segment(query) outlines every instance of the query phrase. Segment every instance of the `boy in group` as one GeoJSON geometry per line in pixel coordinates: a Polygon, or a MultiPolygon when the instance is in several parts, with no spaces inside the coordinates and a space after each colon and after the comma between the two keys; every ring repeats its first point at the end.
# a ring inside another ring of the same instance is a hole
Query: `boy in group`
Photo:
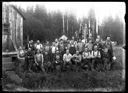
{"type": "Polygon", "coordinates": [[[40,71],[41,71],[45,72],[44,65],[44,59],[43,54],[39,51],[41,50],[37,50],[37,52],[35,56],[34,55],[35,59],[35,63],[37,67],[39,70],[40,71]]]}
{"type": "Polygon", "coordinates": [[[90,50],[89,52],[87,47],[85,47],[85,49],[83,53],[82,54],[82,68],[87,69],[88,70],[92,68],[90,68],[91,66],[91,60],[90,59],[91,55],[90,50]]]}
{"type": "Polygon", "coordinates": [[[98,49],[97,44],[96,46],[95,44],[94,49],[91,54],[92,56],[91,55],[92,59],[92,67],[91,65],[92,69],[99,70],[101,66],[100,67],[101,63],[101,55],[99,50],[98,49]]]}
{"type": "Polygon", "coordinates": [[[70,54],[68,49],[67,49],[65,54],[63,56],[63,63],[64,61],[63,66],[64,69],[68,67],[71,67],[71,61],[72,55],[70,54]]]}

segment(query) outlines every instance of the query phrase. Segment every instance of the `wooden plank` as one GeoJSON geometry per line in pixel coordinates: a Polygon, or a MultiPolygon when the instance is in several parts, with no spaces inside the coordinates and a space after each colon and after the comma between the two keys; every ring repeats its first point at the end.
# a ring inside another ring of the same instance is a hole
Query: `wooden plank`
{"type": "Polygon", "coordinates": [[[3,57],[5,55],[17,55],[19,53],[15,51],[16,52],[2,52],[3,57]]]}

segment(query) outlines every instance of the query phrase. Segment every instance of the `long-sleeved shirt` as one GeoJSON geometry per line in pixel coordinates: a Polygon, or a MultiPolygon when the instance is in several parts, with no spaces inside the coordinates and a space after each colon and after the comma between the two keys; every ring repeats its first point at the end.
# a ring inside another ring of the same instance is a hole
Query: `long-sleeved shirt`
{"type": "Polygon", "coordinates": [[[70,54],[64,54],[63,57],[63,61],[66,62],[70,62],[72,57],[73,56],[69,53],[70,54]]]}
{"type": "Polygon", "coordinates": [[[36,44],[35,46],[37,50],[39,50],[44,46],[41,44],[36,44]]]}
{"type": "Polygon", "coordinates": [[[81,42],[80,41],[77,45],[79,51],[82,52],[83,48],[83,43],[81,42]]]}
{"type": "Polygon", "coordinates": [[[92,43],[88,43],[84,46],[86,47],[90,50],[92,50],[93,46],[93,44],[92,43]]]}
{"type": "Polygon", "coordinates": [[[91,53],[89,52],[83,52],[82,57],[84,58],[82,59],[90,58],[91,57],[91,53]]]}
{"type": "Polygon", "coordinates": [[[93,58],[98,58],[96,57],[100,58],[101,56],[100,51],[96,50],[97,51],[92,51],[91,54],[92,59],[93,58]]]}
{"type": "Polygon", "coordinates": [[[78,54],[74,54],[73,56],[75,59],[75,61],[80,62],[81,62],[82,57],[81,56],[80,54],[76,55],[78,54]]]}
{"type": "Polygon", "coordinates": [[[43,54],[36,54],[35,57],[35,62],[39,64],[42,64],[42,66],[44,61],[43,54]]]}

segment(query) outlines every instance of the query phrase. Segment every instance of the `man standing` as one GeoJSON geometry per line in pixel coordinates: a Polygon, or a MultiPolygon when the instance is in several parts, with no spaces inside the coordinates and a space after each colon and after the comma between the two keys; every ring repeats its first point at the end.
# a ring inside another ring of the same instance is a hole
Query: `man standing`
{"type": "Polygon", "coordinates": [[[43,54],[41,54],[39,50],[37,50],[37,54],[35,56],[35,61],[36,65],[39,69],[40,70],[44,72],[45,72],[44,67],[44,61],[43,54]]]}
{"type": "Polygon", "coordinates": [[[93,45],[92,40],[88,40],[90,41],[84,46],[87,47],[89,52],[91,52],[93,48],[93,45]]]}
{"type": "Polygon", "coordinates": [[[36,50],[40,50],[41,52],[41,50],[43,47],[43,46],[38,39],[37,42],[35,45],[36,50]]]}
{"type": "Polygon", "coordinates": [[[29,48],[26,54],[25,63],[26,61],[27,70],[31,71],[32,70],[32,66],[34,62],[34,52],[30,49],[32,48],[29,48]]]}
{"type": "Polygon", "coordinates": [[[110,62],[112,62],[113,54],[113,50],[112,43],[109,36],[108,36],[105,42],[105,45],[108,49],[109,59],[110,57],[110,62]]]}
{"type": "Polygon", "coordinates": [[[73,41],[72,40],[70,46],[69,50],[72,55],[76,53],[76,49],[73,41]]]}
{"type": "Polygon", "coordinates": [[[17,57],[20,62],[19,65],[19,69],[23,69],[24,67],[25,59],[25,55],[26,53],[24,49],[20,46],[18,52],[17,57]]]}
{"type": "Polygon", "coordinates": [[[82,44],[81,39],[79,39],[78,45],[77,45],[79,53],[82,54],[83,50],[83,42],[82,44]]]}

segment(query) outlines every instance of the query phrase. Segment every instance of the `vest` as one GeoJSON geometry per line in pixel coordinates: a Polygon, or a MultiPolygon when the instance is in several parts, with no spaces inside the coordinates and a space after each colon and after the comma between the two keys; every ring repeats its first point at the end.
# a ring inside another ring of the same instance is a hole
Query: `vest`
{"type": "Polygon", "coordinates": [[[100,51],[91,51],[93,52],[93,56],[96,57],[98,57],[100,55],[100,51]],[[96,54],[95,55],[95,53],[96,53],[96,54]]]}
{"type": "Polygon", "coordinates": [[[42,62],[42,54],[36,54],[36,61],[38,62],[42,62]]]}
{"type": "Polygon", "coordinates": [[[88,58],[87,57],[89,56],[89,52],[84,52],[84,57],[88,58]]]}
{"type": "Polygon", "coordinates": [[[41,44],[37,44],[36,47],[36,49],[41,49],[42,45],[41,44]]]}

